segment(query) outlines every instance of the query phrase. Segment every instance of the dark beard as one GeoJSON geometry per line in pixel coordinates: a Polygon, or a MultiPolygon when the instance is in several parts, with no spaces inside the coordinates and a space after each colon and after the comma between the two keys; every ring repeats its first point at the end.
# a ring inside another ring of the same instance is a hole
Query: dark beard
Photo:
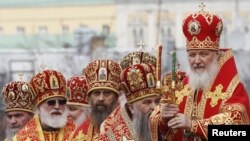
{"type": "Polygon", "coordinates": [[[136,111],[133,117],[133,125],[136,133],[139,139],[139,141],[151,141],[151,137],[149,125],[149,115],[152,113],[147,113],[145,114],[142,112],[138,110],[137,109],[137,113],[136,111]]]}
{"type": "Polygon", "coordinates": [[[100,128],[101,123],[105,120],[107,116],[109,116],[112,112],[117,106],[117,103],[115,99],[111,104],[110,106],[106,105],[103,103],[97,103],[96,105],[92,104],[94,102],[91,102],[91,113],[92,121],[94,126],[100,128]]]}

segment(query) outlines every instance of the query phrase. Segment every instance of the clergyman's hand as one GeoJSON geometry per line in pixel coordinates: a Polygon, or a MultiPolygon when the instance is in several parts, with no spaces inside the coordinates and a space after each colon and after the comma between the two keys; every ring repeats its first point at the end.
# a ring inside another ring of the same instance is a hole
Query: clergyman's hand
{"type": "Polygon", "coordinates": [[[165,121],[169,120],[169,119],[174,117],[179,111],[178,105],[174,104],[164,103],[165,104],[161,104],[161,108],[162,112],[161,110],[162,115],[162,119],[165,121]]]}
{"type": "Polygon", "coordinates": [[[184,130],[190,131],[191,127],[191,119],[184,114],[180,113],[179,113],[174,116],[176,117],[174,117],[168,121],[168,126],[174,129],[179,128],[186,129],[184,130]]]}

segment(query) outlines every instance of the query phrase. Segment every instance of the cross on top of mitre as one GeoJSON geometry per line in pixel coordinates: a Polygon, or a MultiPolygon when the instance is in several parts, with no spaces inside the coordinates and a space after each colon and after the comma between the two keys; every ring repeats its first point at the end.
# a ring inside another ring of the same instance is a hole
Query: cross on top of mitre
{"type": "Polygon", "coordinates": [[[20,81],[22,81],[24,74],[21,72],[19,72],[18,75],[20,81]]]}
{"type": "Polygon", "coordinates": [[[104,51],[104,53],[102,53],[102,59],[105,60],[107,59],[107,55],[104,51]]]}
{"type": "Polygon", "coordinates": [[[145,45],[143,41],[139,41],[137,45],[138,45],[139,49],[139,51],[143,51],[144,49],[144,45],[145,45]]]}
{"type": "Polygon", "coordinates": [[[204,12],[204,8],[207,6],[202,2],[199,6],[199,8],[201,8],[200,12],[204,12]]]}
{"type": "Polygon", "coordinates": [[[40,65],[40,67],[42,70],[43,72],[45,70],[47,66],[43,63],[40,65]]]}

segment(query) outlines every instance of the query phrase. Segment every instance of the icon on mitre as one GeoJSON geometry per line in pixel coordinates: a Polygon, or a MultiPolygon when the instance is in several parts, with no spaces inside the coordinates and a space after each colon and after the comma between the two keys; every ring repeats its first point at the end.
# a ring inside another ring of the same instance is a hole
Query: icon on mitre
{"type": "Polygon", "coordinates": [[[100,68],[98,74],[99,72],[99,81],[106,81],[107,79],[107,72],[106,68],[100,68]]]}

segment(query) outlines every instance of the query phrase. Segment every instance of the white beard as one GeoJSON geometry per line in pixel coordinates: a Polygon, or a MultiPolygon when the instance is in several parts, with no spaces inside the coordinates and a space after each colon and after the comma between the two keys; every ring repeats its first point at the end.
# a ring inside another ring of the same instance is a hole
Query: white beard
{"type": "Polygon", "coordinates": [[[198,70],[192,70],[190,66],[189,67],[187,73],[189,77],[189,84],[193,91],[194,90],[198,90],[198,89],[202,90],[206,90],[211,84],[214,80],[218,71],[218,66],[216,58],[216,56],[213,61],[211,63],[207,70],[202,71],[198,70]]]}
{"type": "Polygon", "coordinates": [[[67,118],[68,110],[66,107],[65,111],[58,110],[54,110],[54,108],[50,113],[46,111],[43,107],[40,107],[40,110],[37,111],[40,116],[40,118],[41,122],[45,124],[50,127],[58,129],[64,127],[66,124],[67,122],[67,118]],[[53,115],[52,117],[51,113],[54,112],[59,112],[62,114],[60,115],[53,115]]]}

